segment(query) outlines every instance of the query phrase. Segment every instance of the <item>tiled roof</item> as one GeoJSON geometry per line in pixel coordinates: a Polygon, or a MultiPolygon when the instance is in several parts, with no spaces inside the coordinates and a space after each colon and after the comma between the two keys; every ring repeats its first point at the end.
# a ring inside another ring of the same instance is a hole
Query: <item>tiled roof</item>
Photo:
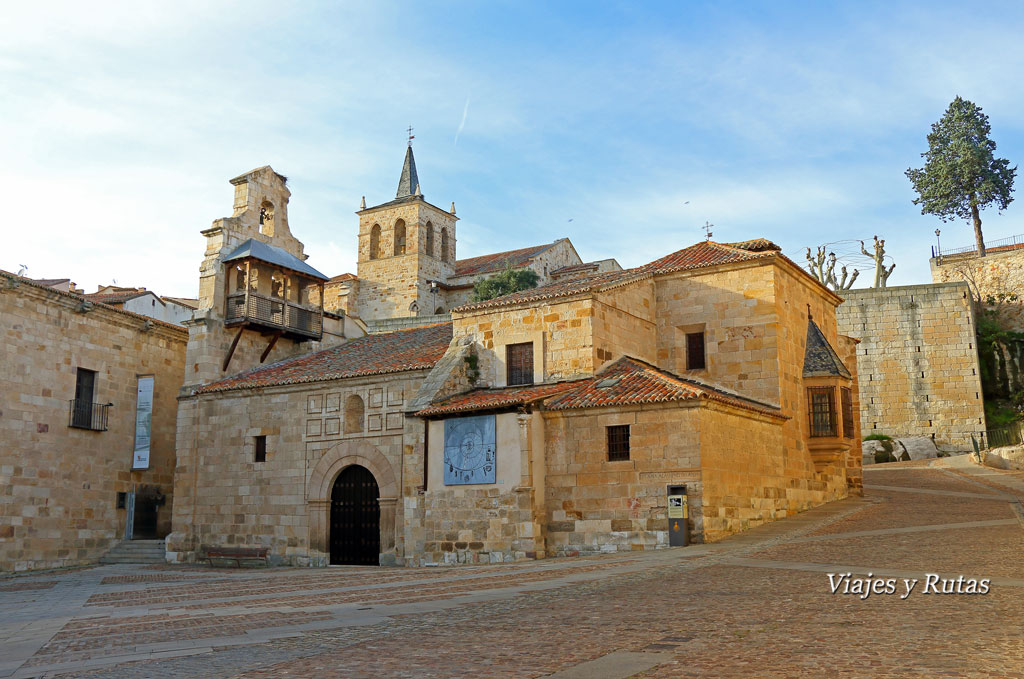
{"type": "Polygon", "coordinates": [[[577,272],[597,269],[600,263],[595,261],[562,267],[551,271],[549,275],[553,277],[577,272]]]}
{"type": "Polygon", "coordinates": [[[576,389],[547,400],[544,405],[547,410],[561,410],[681,401],[695,399],[708,399],[767,414],[782,416],[779,407],[752,400],[719,387],[695,380],[678,376],[660,369],[643,361],[629,357],[622,357],[602,370],[595,376],[585,381],[576,389]]]}
{"type": "Polygon", "coordinates": [[[804,365],[803,370],[803,377],[838,377],[851,378],[851,374],[812,319],[808,324],[804,365]]]}
{"type": "Polygon", "coordinates": [[[429,369],[444,355],[452,338],[452,323],[444,323],[388,333],[368,335],[322,351],[282,360],[274,364],[250,370],[204,386],[197,391],[202,393],[331,380],[369,375],[429,369]]]}
{"type": "Polygon", "coordinates": [[[490,410],[539,401],[579,387],[581,380],[548,384],[511,387],[495,389],[478,389],[439,401],[417,412],[417,416],[431,416],[483,410],[490,410]]]}
{"type": "Polygon", "coordinates": [[[38,285],[45,287],[49,287],[60,284],[65,283],[70,283],[70,279],[66,278],[60,279],[27,279],[38,285]]]}
{"type": "MultiPolygon", "coordinates": [[[[722,244],[711,241],[704,241],[667,255],[646,265],[639,267],[640,270],[658,274],[695,269],[767,257],[772,257],[777,254],[777,250],[754,251],[727,244],[722,244]]],[[[755,243],[765,239],[757,239],[743,243],[755,243]]]]}
{"type": "MultiPolygon", "coordinates": [[[[773,257],[779,255],[777,251],[768,249],[756,252],[710,241],[704,241],[665,256],[648,264],[636,268],[600,273],[554,283],[481,302],[468,304],[458,307],[454,311],[469,311],[574,295],[603,289],[654,275],[708,267],[756,259],[773,257]]],[[[763,239],[757,239],[748,243],[770,242],[763,239]]]]}
{"type": "Polygon", "coordinates": [[[458,277],[500,271],[509,266],[513,268],[520,268],[527,265],[530,259],[547,249],[553,247],[555,242],[542,245],[496,253],[456,261],[453,277],[458,277]]]}
{"type": "Polygon", "coordinates": [[[480,302],[471,303],[457,307],[454,311],[458,312],[497,307],[515,304],[569,296],[604,289],[615,285],[650,276],[651,275],[636,269],[600,273],[557,282],[544,286],[525,290],[480,302]]]}
{"type": "Polygon", "coordinates": [[[753,252],[772,251],[781,251],[781,247],[767,239],[760,238],[744,241],[724,244],[725,245],[753,252]]]}
{"type": "Polygon", "coordinates": [[[89,301],[107,304],[121,304],[135,298],[151,294],[156,295],[150,291],[146,290],[132,290],[130,291],[111,293],[93,293],[82,296],[89,301]]]}
{"type": "Polygon", "coordinates": [[[170,301],[179,305],[194,309],[199,309],[199,300],[195,298],[185,298],[164,296],[161,298],[166,301],[170,301]]]}
{"type": "Polygon", "coordinates": [[[334,283],[347,281],[354,280],[358,277],[354,274],[350,273],[344,273],[333,277],[328,280],[327,283],[334,283]]]}

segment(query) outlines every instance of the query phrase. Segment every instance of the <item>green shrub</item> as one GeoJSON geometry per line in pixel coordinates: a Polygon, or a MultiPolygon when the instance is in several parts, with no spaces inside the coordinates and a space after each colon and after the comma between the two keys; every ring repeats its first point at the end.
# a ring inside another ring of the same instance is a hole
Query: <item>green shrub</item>
{"type": "Polygon", "coordinates": [[[892,440],[892,437],[888,435],[880,433],[873,433],[869,435],[862,438],[863,441],[884,440],[892,440]]]}

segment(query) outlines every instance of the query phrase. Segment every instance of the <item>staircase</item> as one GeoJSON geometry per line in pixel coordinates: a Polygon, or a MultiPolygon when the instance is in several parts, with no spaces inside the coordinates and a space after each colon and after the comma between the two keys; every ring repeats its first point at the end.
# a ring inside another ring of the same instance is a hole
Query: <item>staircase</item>
{"type": "Polygon", "coordinates": [[[156,564],[165,562],[165,541],[160,539],[152,540],[133,540],[123,541],[113,548],[99,559],[100,564],[156,564]]]}

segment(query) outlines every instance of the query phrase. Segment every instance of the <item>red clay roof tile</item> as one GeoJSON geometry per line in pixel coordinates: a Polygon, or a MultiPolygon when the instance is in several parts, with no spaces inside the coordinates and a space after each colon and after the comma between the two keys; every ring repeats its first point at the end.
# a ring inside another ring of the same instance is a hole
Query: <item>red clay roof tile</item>
{"type": "Polygon", "coordinates": [[[548,398],[580,386],[581,380],[537,385],[509,387],[496,389],[478,389],[441,400],[417,412],[416,415],[422,417],[501,408],[529,403],[548,398]]]}
{"type": "Polygon", "coordinates": [[[526,266],[531,258],[554,245],[554,243],[546,244],[459,260],[456,261],[453,277],[460,277],[503,270],[507,266],[514,268],[520,268],[526,266]]]}
{"type": "Polygon", "coordinates": [[[274,364],[250,370],[201,387],[196,393],[203,393],[322,381],[370,375],[429,369],[443,356],[452,339],[452,323],[444,323],[388,333],[370,335],[352,340],[344,344],[314,353],[282,360],[274,364]]]}
{"type": "Polygon", "coordinates": [[[603,369],[599,374],[582,382],[577,388],[545,401],[544,407],[549,410],[563,410],[680,401],[695,399],[709,399],[751,410],[782,417],[779,407],[756,401],[703,382],[678,376],[637,359],[624,356],[603,369]]]}

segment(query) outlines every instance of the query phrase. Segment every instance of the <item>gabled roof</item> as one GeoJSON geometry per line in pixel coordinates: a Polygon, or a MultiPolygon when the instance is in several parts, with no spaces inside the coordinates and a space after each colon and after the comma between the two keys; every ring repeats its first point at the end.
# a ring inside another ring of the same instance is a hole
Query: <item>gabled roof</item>
{"type": "Polygon", "coordinates": [[[585,271],[590,271],[598,269],[601,263],[595,261],[566,266],[550,271],[549,274],[552,277],[585,271]]]}
{"type": "Polygon", "coordinates": [[[845,366],[813,320],[809,320],[808,325],[803,373],[803,377],[836,377],[851,378],[851,374],[845,366]]]}
{"type": "Polygon", "coordinates": [[[335,283],[348,281],[357,279],[357,275],[350,273],[344,273],[339,275],[332,277],[328,280],[328,283],[335,283]]]}
{"type": "MultiPolygon", "coordinates": [[[[482,302],[472,303],[457,307],[454,311],[467,311],[486,308],[493,308],[527,302],[575,295],[604,289],[655,275],[777,256],[777,250],[752,251],[730,245],[721,244],[710,241],[704,241],[665,256],[648,264],[639,267],[590,275],[514,293],[482,302]]],[[[762,238],[747,243],[771,243],[762,238]]]]}
{"type": "Polygon", "coordinates": [[[590,292],[598,291],[643,278],[649,278],[650,274],[634,269],[595,274],[554,283],[513,293],[485,301],[466,304],[453,310],[459,312],[498,307],[528,302],[565,297],[590,292]]]}
{"type": "Polygon", "coordinates": [[[322,351],[286,359],[270,365],[256,368],[206,385],[196,391],[201,393],[333,380],[361,376],[429,369],[443,356],[452,339],[452,323],[445,323],[387,333],[368,335],[322,351]]]}
{"type": "Polygon", "coordinates": [[[195,309],[199,309],[199,300],[195,298],[186,298],[163,296],[162,299],[188,308],[195,309]]]}
{"type": "Polygon", "coordinates": [[[327,276],[310,266],[297,257],[280,248],[262,242],[255,239],[248,239],[223,260],[226,263],[232,261],[251,257],[269,263],[284,267],[309,276],[323,280],[328,280],[327,276]]]}
{"type": "Polygon", "coordinates": [[[597,375],[582,382],[579,387],[546,401],[544,405],[547,410],[564,410],[705,399],[712,400],[746,409],[781,417],[781,410],[776,406],[749,399],[729,390],[703,382],[678,376],[635,358],[624,356],[601,370],[597,375]]]}
{"type": "Polygon", "coordinates": [[[551,243],[464,259],[456,260],[453,277],[459,277],[501,271],[507,267],[516,268],[521,268],[527,265],[532,258],[554,246],[560,241],[551,243]]]}
{"type": "Polygon", "coordinates": [[[398,187],[396,194],[395,200],[416,195],[421,195],[419,182],[412,147],[410,142],[405,157],[398,187]]]}
{"type": "Polygon", "coordinates": [[[50,287],[61,284],[66,283],[71,283],[70,279],[66,278],[60,279],[27,279],[38,285],[45,287],[50,287]]]}
{"type": "MultiPolygon", "coordinates": [[[[728,244],[722,244],[711,241],[704,241],[672,253],[640,267],[640,270],[658,274],[709,267],[719,265],[775,256],[778,251],[773,249],[753,250],[728,244]]],[[[746,241],[741,244],[756,243],[771,243],[763,238],[750,241],[746,241]]]]}
{"type": "Polygon", "coordinates": [[[542,400],[579,387],[582,381],[576,380],[567,382],[489,389],[478,389],[441,400],[417,412],[416,415],[423,417],[512,407],[542,400]]]}
{"type": "Polygon", "coordinates": [[[84,294],[83,297],[90,301],[108,304],[122,304],[136,298],[148,295],[158,296],[154,293],[148,290],[129,290],[129,291],[106,293],[96,293],[84,294]]]}

